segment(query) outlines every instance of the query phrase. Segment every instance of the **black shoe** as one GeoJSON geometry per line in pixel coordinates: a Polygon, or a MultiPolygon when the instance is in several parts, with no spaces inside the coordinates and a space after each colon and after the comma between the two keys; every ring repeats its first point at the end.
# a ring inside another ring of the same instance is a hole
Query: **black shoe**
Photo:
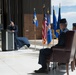
{"type": "Polygon", "coordinates": [[[47,70],[47,69],[40,68],[39,70],[36,70],[33,72],[38,73],[48,73],[50,71],[50,67],[48,71],[47,70]]]}
{"type": "Polygon", "coordinates": [[[47,73],[47,70],[42,68],[38,69],[40,70],[36,70],[33,72],[38,73],[47,73]]]}

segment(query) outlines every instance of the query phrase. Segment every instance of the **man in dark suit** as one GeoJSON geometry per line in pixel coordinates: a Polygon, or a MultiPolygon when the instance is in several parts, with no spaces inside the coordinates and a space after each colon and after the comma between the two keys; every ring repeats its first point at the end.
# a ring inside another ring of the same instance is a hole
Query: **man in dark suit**
{"type": "Polygon", "coordinates": [[[73,30],[76,30],[76,23],[73,23],[73,30]]]}
{"type": "Polygon", "coordinates": [[[17,25],[15,25],[13,21],[10,21],[10,24],[7,29],[11,32],[15,33],[14,34],[14,49],[17,50],[17,35],[18,29],[17,25]]]}
{"type": "MultiPolygon", "coordinates": [[[[42,67],[38,70],[35,70],[35,73],[46,73],[47,71],[47,67],[46,58],[52,54],[52,48],[53,47],[49,48],[41,49],[39,55],[39,62],[37,63],[41,64],[42,67]]],[[[68,31],[67,26],[67,22],[65,18],[63,19],[61,19],[60,22],[60,26],[61,32],[58,38],[58,44],[57,44],[54,46],[52,47],[58,46],[65,46],[65,33],[68,31]]]]}

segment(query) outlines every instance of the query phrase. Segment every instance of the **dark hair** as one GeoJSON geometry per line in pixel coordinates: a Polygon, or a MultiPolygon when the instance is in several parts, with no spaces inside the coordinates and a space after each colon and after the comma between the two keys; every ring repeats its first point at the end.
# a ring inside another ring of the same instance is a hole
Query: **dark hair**
{"type": "Polygon", "coordinates": [[[76,27],[76,23],[73,23],[73,26],[76,27]]]}
{"type": "Polygon", "coordinates": [[[60,23],[67,24],[67,22],[65,18],[64,18],[60,20],[60,23]]]}

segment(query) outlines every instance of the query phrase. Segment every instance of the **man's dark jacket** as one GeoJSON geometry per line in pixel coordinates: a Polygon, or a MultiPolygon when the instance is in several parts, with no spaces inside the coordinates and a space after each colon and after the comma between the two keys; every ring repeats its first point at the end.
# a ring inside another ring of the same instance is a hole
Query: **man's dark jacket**
{"type": "Polygon", "coordinates": [[[58,44],[55,46],[65,46],[66,32],[69,30],[67,28],[63,30],[60,34],[58,38],[58,44]]]}

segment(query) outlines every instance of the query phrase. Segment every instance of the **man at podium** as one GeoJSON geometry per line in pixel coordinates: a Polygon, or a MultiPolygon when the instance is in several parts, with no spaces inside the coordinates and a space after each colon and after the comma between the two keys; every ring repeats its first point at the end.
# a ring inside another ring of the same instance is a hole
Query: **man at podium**
{"type": "Polygon", "coordinates": [[[12,32],[14,33],[14,49],[17,50],[17,42],[16,41],[18,29],[17,25],[15,25],[13,21],[10,21],[10,24],[7,29],[12,32]]]}

